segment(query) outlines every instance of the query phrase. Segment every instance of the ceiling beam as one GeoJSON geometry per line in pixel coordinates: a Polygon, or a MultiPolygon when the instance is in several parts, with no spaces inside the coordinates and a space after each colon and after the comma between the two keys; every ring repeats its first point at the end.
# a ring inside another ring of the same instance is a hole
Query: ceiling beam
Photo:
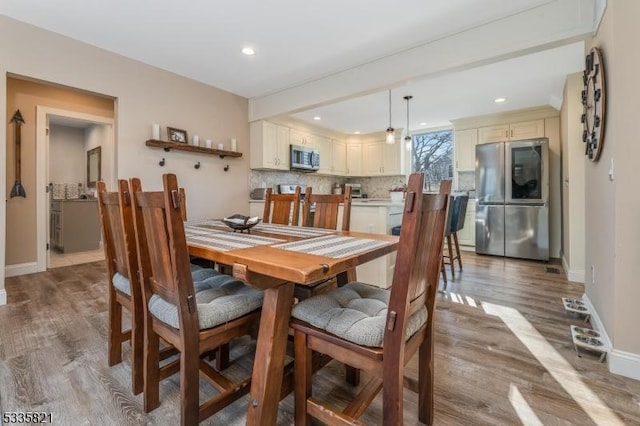
{"type": "Polygon", "coordinates": [[[322,78],[249,100],[249,122],[281,115],[290,114],[395,87],[400,87],[413,81],[433,77],[445,73],[467,69],[542,50],[590,37],[595,27],[596,0],[554,0],[534,8],[425,43],[322,78]]]}

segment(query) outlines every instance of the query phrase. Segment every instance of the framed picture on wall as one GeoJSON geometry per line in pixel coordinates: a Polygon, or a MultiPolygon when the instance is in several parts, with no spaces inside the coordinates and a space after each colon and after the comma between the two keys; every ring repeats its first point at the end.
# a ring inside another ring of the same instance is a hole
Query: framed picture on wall
{"type": "Polygon", "coordinates": [[[187,132],[186,130],[176,129],[178,128],[167,127],[167,133],[169,141],[179,143],[188,143],[187,132]]]}

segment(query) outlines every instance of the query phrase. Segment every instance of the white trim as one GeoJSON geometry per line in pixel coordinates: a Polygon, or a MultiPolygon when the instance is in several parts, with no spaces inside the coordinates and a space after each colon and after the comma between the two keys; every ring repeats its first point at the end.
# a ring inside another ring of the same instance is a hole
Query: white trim
{"type": "MultiPolygon", "coordinates": [[[[114,119],[106,117],[49,107],[37,104],[36,133],[36,216],[37,224],[36,228],[37,252],[37,270],[32,272],[39,272],[46,271],[47,267],[47,256],[48,254],[46,249],[49,215],[48,197],[45,189],[47,184],[49,163],[48,156],[48,137],[46,131],[48,127],[48,116],[52,115],[76,119],[93,123],[111,126],[109,146],[113,147],[112,152],[113,159],[111,162],[112,168],[110,175],[115,177],[115,150],[113,126],[114,126],[114,119]]],[[[111,185],[112,181],[107,183],[111,185]]],[[[103,156],[103,164],[105,164],[103,156]]]]}
{"type": "Polygon", "coordinates": [[[608,366],[611,373],[638,380],[640,380],[640,355],[613,349],[608,356],[608,366]]]}
{"type": "Polygon", "coordinates": [[[26,263],[11,265],[5,265],[5,277],[10,277],[17,276],[39,272],[41,271],[39,268],[38,262],[30,262],[26,263]]]}
{"type": "Polygon", "coordinates": [[[4,289],[0,289],[0,306],[8,304],[7,303],[7,295],[5,290],[4,289]]]}
{"type": "Polygon", "coordinates": [[[593,328],[599,332],[604,344],[607,349],[607,352],[611,353],[612,344],[610,339],[602,322],[599,317],[597,312],[594,306],[591,302],[586,292],[582,297],[590,313],[590,322],[593,328]]]}
{"type": "Polygon", "coordinates": [[[605,12],[607,4],[607,0],[596,0],[594,7],[594,29],[593,33],[594,35],[598,32],[600,24],[601,24],[603,16],[605,12]]]}
{"type": "Polygon", "coordinates": [[[563,268],[566,273],[567,280],[573,282],[585,284],[585,270],[571,270],[566,260],[566,256],[562,256],[562,264],[563,268]]]}

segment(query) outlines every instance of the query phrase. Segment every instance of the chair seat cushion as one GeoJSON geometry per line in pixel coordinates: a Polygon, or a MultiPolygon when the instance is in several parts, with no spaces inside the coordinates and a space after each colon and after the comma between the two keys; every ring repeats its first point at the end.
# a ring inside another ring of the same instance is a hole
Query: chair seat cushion
{"type": "MultiPolygon", "coordinates": [[[[251,312],[261,307],[263,296],[262,292],[249,287],[239,280],[227,275],[214,271],[216,275],[210,276],[200,280],[194,280],[194,288],[196,292],[197,309],[200,329],[204,330],[233,320],[251,312]]],[[[170,326],[179,329],[178,312],[176,306],[166,301],[156,294],[149,299],[149,310],[153,316],[170,326]]]]}
{"type": "MultiPolygon", "coordinates": [[[[330,292],[311,297],[302,301],[293,307],[292,313],[293,317],[356,344],[371,347],[382,347],[389,299],[390,291],[359,282],[351,282],[330,292]]],[[[407,332],[407,339],[417,332],[426,322],[428,315],[425,306],[411,316],[408,321],[407,332]]]]}
{"type": "MultiPolygon", "coordinates": [[[[191,264],[191,271],[194,282],[203,280],[209,277],[214,276],[219,274],[218,272],[210,268],[204,268],[197,265],[191,264]]],[[[129,279],[120,273],[116,272],[113,277],[112,282],[114,287],[121,292],[131,296],[131,287],[129,279]]]]}

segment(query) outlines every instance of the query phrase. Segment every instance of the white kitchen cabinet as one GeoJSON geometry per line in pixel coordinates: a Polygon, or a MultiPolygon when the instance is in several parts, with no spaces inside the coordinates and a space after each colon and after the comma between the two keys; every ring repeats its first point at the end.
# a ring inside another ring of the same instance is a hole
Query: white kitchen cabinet
{"type": "Polygon", "coordinates": [[[465,216],[464,224],[463,229],[457,232],[458,239],[459,245],[464,246],[471,248],[475,247],[475,218],[476,204],[475,200],[469,199],[465,216]]]}
{"type": "Polygon", "coordinates": [[[346,160],[347,164],[346,173],[347,176],[362,176],[362,145],[359,143],[348,143],[346,147],[346,160]]]}
{"type": "Polygon", "coordinates": [[[544,118],[540,120],[536,120],[484,127],[478,128],[478,143],[487,143],[505,141],[528,139],[543,137],[545,136],[544,118]]]}
{"type": "MultiPolygon", "coordinates": [[[[345,142],[337,140],[332,140],[332,168],[331,173],[337,175],[343,176],[347,174],[346,144],[345,142]]],[[[321,159],[322,162],[322,156],[321,159]]]]}
{"type": "Polygon", "coordinates": [[[475,171],[475,147],[478,142],[478,129],[468,129],[466,130],[460,130],[455,132],[454,137],[455,165],[456,171],[475,171]]]}
{"type": "MultiPolygon", "coordinates": [[[[360,203],[356,201],[352,204],[350,228],[351,231],[383,234],[390,234],[393,227],[401,224],[403,205],[391,205],[391,203],[360,203]]],[[[357,280],[383,288],[388,288],[392,285],[396,256],[396,252],[394,252],[361,265],[356,268],[357,280]]]]}
{"type": "Polygon", "coordinates": [[[289,170],[289,157],[290,131],[288,127],[278,125],[265,121],[251,122],[250,129],[250,143],[251,147],[250,158],[250,167],[254,169],[268,169],[289,170]]]}
{"type": "Polygon", "coordinates": [[[290,129],[290,144],[294,145],[305,146],[311,147],[313,143],[312,142],[312,136],[306,133],[295,129],[290,129]]]}
{"type": "Polygon", "coordinates": [[[320,168],[318,169],[318,173],[327,174],[331,174],[333,169],[333,153],[332,140],[328,138],[320,136],[312,136],[308,139],[310,140],[309,147],[318,150],[320,158],[320,168]]]}
{"type": "Polygon", "coordinates": [[[400,149],[402,148],[402,144],[398,143],[392,144],[388,144],[384,141],[364,142],[362,146],[363,168],[363,172],[365,176],[396,175],[402,174],[401,167],[400,149]]]}

